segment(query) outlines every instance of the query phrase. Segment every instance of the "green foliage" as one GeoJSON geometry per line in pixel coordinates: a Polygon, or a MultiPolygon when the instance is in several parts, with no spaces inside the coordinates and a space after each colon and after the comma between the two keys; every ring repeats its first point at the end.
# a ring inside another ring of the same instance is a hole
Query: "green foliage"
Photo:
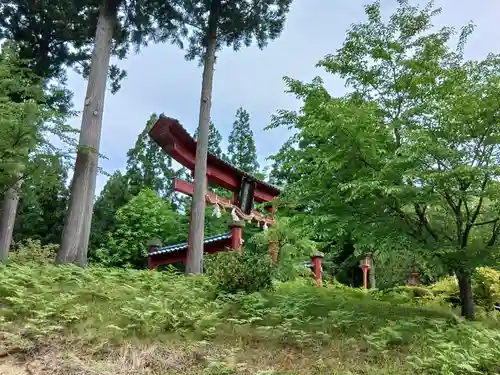
{"type": "Polygon", "coordinates": [[[3,329],[10,322],[23,323],[22,329],[16,333],[31,338],[40,338],[50,334],[57,334],[66,329],[81,330],[83,339],[99,338],[100,344],[115,343],[130,335],[144,336],[157,335],[167,331],[175,331],[179,332],[196,329],[206,321],[206,315],[214,304],[206,296],[207,288],[205,280],[193,278],[188,279],[170,272],[144,272],[106,268],[91,268],[87,273],[73,266],[56,268],[51,265],[43,265],[35,267],[31,264],[19,265],[2,266],[0,274],[0,296],[3,305],[0,320],[3,329]],[[31,274],[35,270],[38,275],[31,274]]]}
{"type": "MultiPolygon", "coordinates": [[[[65,145],[71,145],[74,129],[64,124],[65,116],[49,107],[47,100],[49,93],[44,92],[42,79],[34,75],[32,71],[23,67],[22,61],[19,57],[18,47],[11,43],[4,43],[0,55],[0,173],[0,196],[20,179],[25,178],[29,175],[33,178],[45,175],[39,168],[40,159],[50,160],[62,156],[52,142],[56,137],[65,145]]],[[[64,178],[64,174],[61,170],[61,178],[64,178]]]]}
{"type": "Polygon", "coordinates": [[[134,146],[127,153],[127,167],[126,176],[129,187],[129,190],[132,195],[136,195],[141,190],[146,188],[155,191],[158,195],[171,199],[173,194],[172,179],[175,173],[172,167],[172,159],[164,154],[161,149],[149,135],[148,133],[158,118],[157,114],[152,114],[146,124],[144,130],[140,133],[134,146]]]}
{"type": "Polygon", "coordinates": [[[436,297],[439,297],[447,301],[459,301],[459,294],[458,285],[456,277],[452,276],[447,276],[442,278],[428,288],[433,292],[436,297]]]}
{"type": "Polygon", "coordinates": [[[17,243],[12,251],[9,255],[9,261],[22,265],[30,264],[34,263],[39,264],[52,264],[55,256],[58,246],[53,244],[44,244],[39,240],[28,239],[23,242],[17,243]]]}
{"type": "MultiPolygon", "coordinates": [[[[493,311],[494,305],[500,303],[500,271],[486,267],[478,267],[473,276],[473,288],[476,304],[487,311],[493,311]]],[[[429,287],[434,295],[446,301],[455,302],[459,300],[459,292],[457,278],[453,276],[447,276],[429,287]]]]}
{"type": "Polygon", "coordinates": [[[43,107],[39,106],[39,101],[43,100],[44,94],[40,84],[33,84],[35,78],[30,71],[21,68],[19,59],[14,46],[5,46],[0,53],[0,170],[1,174],[0,181],[0,198],[4,191],[15,184],[26,167],[28,160],[29,153],[34,150],[40,140],[39,121],[43,114],[43,107]],[[11,99],[14,96],[21,99],[17,102],[11,99]]]}
{"type": "Polygon", "coordinates": [[[158,238],[164,243],[173,243],[185,241],[185,233],[187,233],[187,222],[180,220],[180,215],[173,211],[169,202],[159,197],[152,190],[144,189],[116,212],[116,227],[110,232],[106,247],[97,250],[96,257],[104,264],[111,266],[121,266],[144,267],[147,242],[153,238],[158,238]]]}
{"type": "MultiPolygon", "coordinates": [[[[386,23],[378,2],[365,7],[366,21],[352,26],[348,31],[344,44],[337,52],[322,59],[317,65],[345,80],[351,93],[336,99],[328,93],[319,77],[307,84],[287,77],[288,91],[304,101],[300,112],[279,111],[272,126],[292,127],[297,133],[288,141],[295,146],[284,149],[274,160],[285,170],[290,170],[292,183],[287,184],[282,200],[297,211],[295,217],[299,225],[306,225],[322,239],[333,242],[347,235],[355,241],[357,254],[367,251],[393,253],[418,252],[420,260],[429,261],[461,274],[464,287],[470,287],[467,275],[478,265],[491,263],[497,254],[498,220],[498,176],[500,169],[496,156],[499,150],[497,119],[500,75],[499,57],[491,54],[483,61],[463,62],[462,50],[473,26],[463,28],[455,51],[449,46],[454,30],[447,27],[431,31],[432,19],[441,11],[429,5],[421,9],[403,1],[386,23]]],[[[468,299],[463,306],[473,306],[468,299]]]]}
{"type": "MultiPolygon", "coordinates": [[[[32,70],[47,82],[51,79],[65,80],[65,67],[72,67],[87,79],[90,71],[90,62],[95,35],[99,10],[102,2],[93,0],[73,1],[61,0],[40,2],[36,0],[22,1],[10,0],[2,3],[0,7],[0,38],[7,38],[19,44],[21,57],[32,70]]],[[[147,1],[120,0],[108,2],[109,14],[116,14],[112,54],[120,59],[124,59],[132,47],[138,48],[157,36],[156,32],[157,20],[162,20],[162,40],[177,41],[177,33],[179,26],[179,14],[174,7],[177,1],[159,3],[155,0],[147,1]]],[[[116,92],[120,87],[120,82],[127,75],[115,65],[111,65],[108,72],[111,82],[111,91],[116,92]]],[[[65,97],[54,97],[54,102],[68,110],[70,106],[68,92],[65,97]]]]}
{"type": "MultiPolygon", "coordinates": [[[[217,288],[208,277],[185,277],[176,273],[92,267],[85,270],[72,266],[55,266],[47,264],[11,263],[0,267],[0,350],[17,348],[32,349],[44,341],[64,337],[65,347],[76,340],[80,346],[86,344],[99,353],[132,338],[159,342],[165,334],[174,333],[182,338],[183,346],[191,339],[202,340],[210,347],[223,342],[249,342],[253,350],[266,351],[281,347],[288,353],[298,350],[302,353],[325,353],[323,363],[317,363],[324,373],[350,373],[414,375],[435,374],[494,374],[498,372],[499,330],[494,320],[474,323],[466,322],[452,315],[446,307],[437,305],[421,296],[419,302],[401,299],[394,295],[382,295],[333,283],[317,289],[309,279],[277,284],[272,291],[216,295],[217,288]],[[336,357],[329,361],[327,353],[332,353],[332,348],[342,352],[342,362],[336,357]]],[[[241,370],[243,365],[229,359],[209,358],[206,373],[220,373],[241,370]]]]}
{"type": "Polygon", "coordinates": [[[252,235],[245,244],[245,251],[254,254],[267,258],[269,250],[269,242],[272,240],[276,241],[278,246],[278,266],[274,276],[281,281],[292,280],[301,275],[304,271],[301,263],[310,259],[310,255],[317,251],[317,244],[309,239],[308,233],[298,228],[290,225],[290,218],[284,217],[279,217],[274,225],[266,231],[260,230],[252,235]]]}
{"type": "Polygon", "coordinates": [[[164,154],[159,146],[149,137],[148,132],[157,120],[157,115],[153,114],[147,122],[143,130],[138,136],[134,147],[128,150],[126,171],[123,175],[119,170],[114,172],[109,178],[94,205],[94,213],[92,219],[91,248],[91,258],[96,250],[107,246],[108,234],[116,229],[117,221],[116,214],[119,208],[126,204],[143,189],[150,189],[160,196],[171,201],[174,201],[172,182],[175,172],[172,167],[172,159],[164,154]]]}
{"type": "Polygon", "coordinates": [[[274,269],[269,257],[247,252],[240,254],[236,252],[221,252],[204,258],[208,277],[220,292],[229,293],[245,292],[250,293],[272,288],[272,281],[274,269]]]}
{"type": "Polygon", "coordinates": [[[228,157],[231,164],[240,169],[248,173],[254,174],[258,171],[259,166],[254,138],[250,125],[250,115],[246,110],[241,107],[236,111],[236,118],[228,140],[228,157]]]}
{"type": "Polygon", "coordinates": [[[496,304],[500,304],[500,271],[490,268],[485,267],[481,267],[476,270],[474,277],[475,287],[475,295],[476,303],[485,308],[489,310],[496,304]]]}
{"type": "Polygon", "coordinates": [[[500,368],[497,359],[500,352],[500,346],[498,342],[500,338],[500,332],[479,326],[467,325],[451,320],[444,322],[435,320],[427,321],[421,318],[413,318],[413,319],[380,329],[367,336],[367,340],[377,351],[388,352],[391,347],[407,343],[411,340],[425,340],[429,346],[425,351],[408,356],[409,363],[414,370],[427,374],[469,375],[474,374],[497,374],[500,368]],[[416,332],[424,325],[426,329],[418,333],[416,332]]]}
{"type": "Polygon", "coordinates": [[[20,241],[27,238],[40,240],[44,244],[57,243],[60,239],[62,231],[68,196],[67,179],[67,170],[62,157],[58,154],[40,154],[35,154],[28,164],[27,172],[23,179],[21,196],[17,212],[16,224],[14,231],[14,241],[20,241]]]}
{"type": "Polygon", "coordinates": [[[204,54],[208,35],[212,37],[209,33],[208,15],[211,9],[215,10],[216,21],[217,51],[226,46],[232,46],[234,50],[238,50],[243,46],[250,46],[254,39],[260,49],[264,48],[270,40],[278,38],[282,31],[292,0],[267,0],[256,2],[239,1],[233,0],[225,2],[218,0],[209,1],[191,0],[184,0],[183,5],[183,18],[187,25],[196,25],[189,32],[189,46],[186,57],[189,60],[199,59],[200,63],[203,63],[204,54]]]}
{"type": "Polygon", "coordinates": [[[105,246],[108,239],[108,233],[114,230],[117,224],[116,215],[118,209],[128,203],[133,196],[131,195],[126,177],[119,171],[115,171],[108,179],[94,205],[92,221],[91,246],[91,251],[90,256],[93,257],[94,249],[105,246]]]}
{"type": "MultiPolygon", "coordinates": [[[[222,136],[217,129],[214,123],[210,120],[209,131],[208,152],[220,158],[226,158],[226,155],[224,155],[221,148],[222,136]]],[[[196,140],[198,135],[198,127],[194,134],[193,138],[196,140]]]]}

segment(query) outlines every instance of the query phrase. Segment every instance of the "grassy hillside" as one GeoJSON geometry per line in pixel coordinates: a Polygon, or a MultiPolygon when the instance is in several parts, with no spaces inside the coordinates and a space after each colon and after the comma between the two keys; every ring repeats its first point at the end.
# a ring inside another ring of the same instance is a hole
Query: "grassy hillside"
{"type": "Polygon", "coordinates": [[[215,297],[214,288],[206,277],[187,277],[163,272],[116,270],[97,268],[56,267],[49,265],[11,265],[0,267],[0,373],[4,375],[23,374],[78,374],[82,375],[111,374],[202,374],[206,375],[241,374],[381,374],[495,374],[500,372],[500,326],[493,316],[484,316],[480,322],[467,323],[454,316],[449,307],[425,293],[414,293],[420,297],[407,297],[408,290],[389,293],[369,293],[335,285],[317,289],[307,280],[278,284],[273,292],[215,297]]]}

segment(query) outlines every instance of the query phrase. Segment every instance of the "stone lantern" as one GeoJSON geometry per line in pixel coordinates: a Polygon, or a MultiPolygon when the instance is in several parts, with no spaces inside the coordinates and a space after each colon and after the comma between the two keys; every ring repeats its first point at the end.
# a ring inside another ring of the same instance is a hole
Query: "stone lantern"
{"type": "Polygon", "coordinates": [[[410,286],[415,286],[420,284],[421,273],[414,271],[412,271],[409,276],[407,281],[407,285],[410,286]]]}

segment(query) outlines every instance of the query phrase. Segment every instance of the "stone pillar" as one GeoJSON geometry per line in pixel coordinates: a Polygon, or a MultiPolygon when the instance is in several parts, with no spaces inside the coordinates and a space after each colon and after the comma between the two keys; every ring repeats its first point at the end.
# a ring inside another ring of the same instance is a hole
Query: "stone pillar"
{"type": "Polygon", "coordinates": [[[150,253],[155,251],[159,249],[162,245],[161,241],[157,239],[152,239],[147,242],[147,243],[148,263],[148,268],[153,269],[157,268],[156,267],[156,264],[154,263],[149,255],[150,253]]]}
{"type": "Polygon", "coordinates": [[[245,226],[245,222],[240,220],[236,221],[232,220],[229,225],[229,227],[231,231],[231,248],[241,254],[243,251],[243,246],[242,248],[243,240],[243,229],[245,226]]]}
{"type": "Polygon", "coordinates": [[[322,286],[322,259],[324,258],[324,254],[320,252],[318,252],[311,255],[311,260],[313,268],[314,276],[316,283],[317,288],[322,286]]]}

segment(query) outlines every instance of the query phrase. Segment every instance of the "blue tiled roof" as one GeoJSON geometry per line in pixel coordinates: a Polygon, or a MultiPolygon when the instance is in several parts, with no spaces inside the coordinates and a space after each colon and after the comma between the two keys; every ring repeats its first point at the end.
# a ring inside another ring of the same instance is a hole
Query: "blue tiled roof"
{"type": "MultiPolygon", "coordinates": [[[[182,250],[187,249],[188,245],[188,241],[184,243],[176,244],[167,246],[160,248],[155,251],[148,254],[149,256],[162,254],[174,252],[182,250]]],[[[226,232],[228,233],[221,234],[205,237],[204,242],[204,244],[215,242],[220,240],[227,239],[231,238],[231,232],[226,232]]]]}

